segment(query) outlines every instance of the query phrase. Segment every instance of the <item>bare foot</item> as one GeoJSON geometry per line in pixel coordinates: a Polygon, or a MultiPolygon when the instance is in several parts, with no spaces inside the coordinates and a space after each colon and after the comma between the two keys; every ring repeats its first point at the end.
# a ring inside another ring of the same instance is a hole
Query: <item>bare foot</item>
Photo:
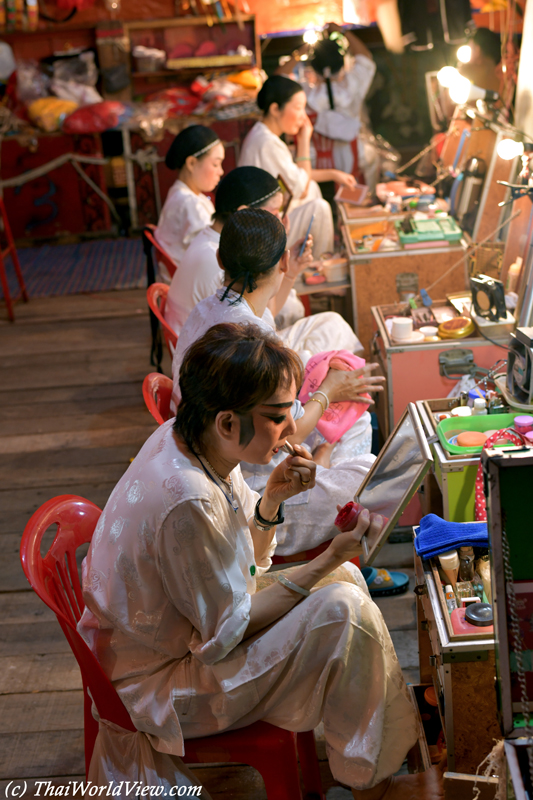
{"type": "Polygon", "coordinates": [[[425,772],[417,774],[394,776],[370,789],[364,790],[358,790],[352,789],[352,793],[355,800],[442,800],[444,793],[442,776],[443,772],[438,765],[425,772]]]}
{"type": "Polygon", "coordinates": [[[335,445],[326,442],[318,446],[313,452],[313,460],[318,464],[326,468],[330,468],[330,458],[333,451],[335,445]]]}

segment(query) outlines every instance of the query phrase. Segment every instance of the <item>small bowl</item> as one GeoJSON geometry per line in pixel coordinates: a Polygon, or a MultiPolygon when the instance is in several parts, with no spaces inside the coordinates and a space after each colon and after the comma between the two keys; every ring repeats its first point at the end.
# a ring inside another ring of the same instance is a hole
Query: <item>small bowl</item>
{"type": "Polygon", "coordinates": [[[438,327],[434,326],[424,326],[419,329],[419,330],[424,336],[426,338],[436,337],[438,333],[438,327]]]}

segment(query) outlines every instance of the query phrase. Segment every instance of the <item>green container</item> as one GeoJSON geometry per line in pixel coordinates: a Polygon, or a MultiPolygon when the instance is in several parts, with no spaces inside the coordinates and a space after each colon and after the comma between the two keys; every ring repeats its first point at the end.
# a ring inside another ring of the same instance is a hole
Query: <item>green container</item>
{"type": "Polygon", "coordinates": [[[462,455],[466,457],[469,455],[476,455],[480,454],[482,450],[482,446],[470,447],[462,447],[450,444],[447,438],[447,434],[451,431],[461,432],[462,431],[478,431],[483,432],[489,430],[498,430],[508,428],[513,426],[515,416],[519,416],[521,412],[514,413],[485,415],[473,415],[469,417],[455,417],[447,418],[438,423],[437,428],[437,434],[441,444],[446,451],[455,455],[462,455]]]}
{"type": "Polygon", "coordinates": [[[402,221],[395,221],[395,225],[401,244],[445,240],[451,242],[455,242],[461,239],[463,234],[462,230],[452,218],[448,217],[444,218],[439,218],[420,220],[412,220],[413,232],[407,233],[401,229],[402,221]]]}

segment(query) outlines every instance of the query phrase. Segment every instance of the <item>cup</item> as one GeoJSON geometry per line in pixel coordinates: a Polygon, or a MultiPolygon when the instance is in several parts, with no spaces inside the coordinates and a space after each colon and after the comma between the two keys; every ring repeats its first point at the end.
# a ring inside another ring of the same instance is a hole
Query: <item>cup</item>
{"type": "Polygon", "coordinates": [[[412,318],[400,317],[392,319],[392,337],[397,340],[409,339],[412,335],[413,331],[413,322],[412,318]]]}

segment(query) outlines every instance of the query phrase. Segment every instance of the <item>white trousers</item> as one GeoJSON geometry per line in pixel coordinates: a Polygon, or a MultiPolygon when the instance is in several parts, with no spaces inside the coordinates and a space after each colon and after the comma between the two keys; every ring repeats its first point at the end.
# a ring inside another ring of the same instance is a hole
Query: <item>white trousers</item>
{"type": "Polygon", "coordinates": [[[311,181],[305,198],[298,200],[292,199],[289,213],[290,229],[287,244],[289,248],[297,241],[306,236],[310,221],[314,215],[313,223],[311,227],[311,233],[313,237],[313,258],[318,259],[324,252],[332,253],[334,245],[334,236],[333,219],[331,207],[327,201],[323,199],[318,183],[311,181]]]}

